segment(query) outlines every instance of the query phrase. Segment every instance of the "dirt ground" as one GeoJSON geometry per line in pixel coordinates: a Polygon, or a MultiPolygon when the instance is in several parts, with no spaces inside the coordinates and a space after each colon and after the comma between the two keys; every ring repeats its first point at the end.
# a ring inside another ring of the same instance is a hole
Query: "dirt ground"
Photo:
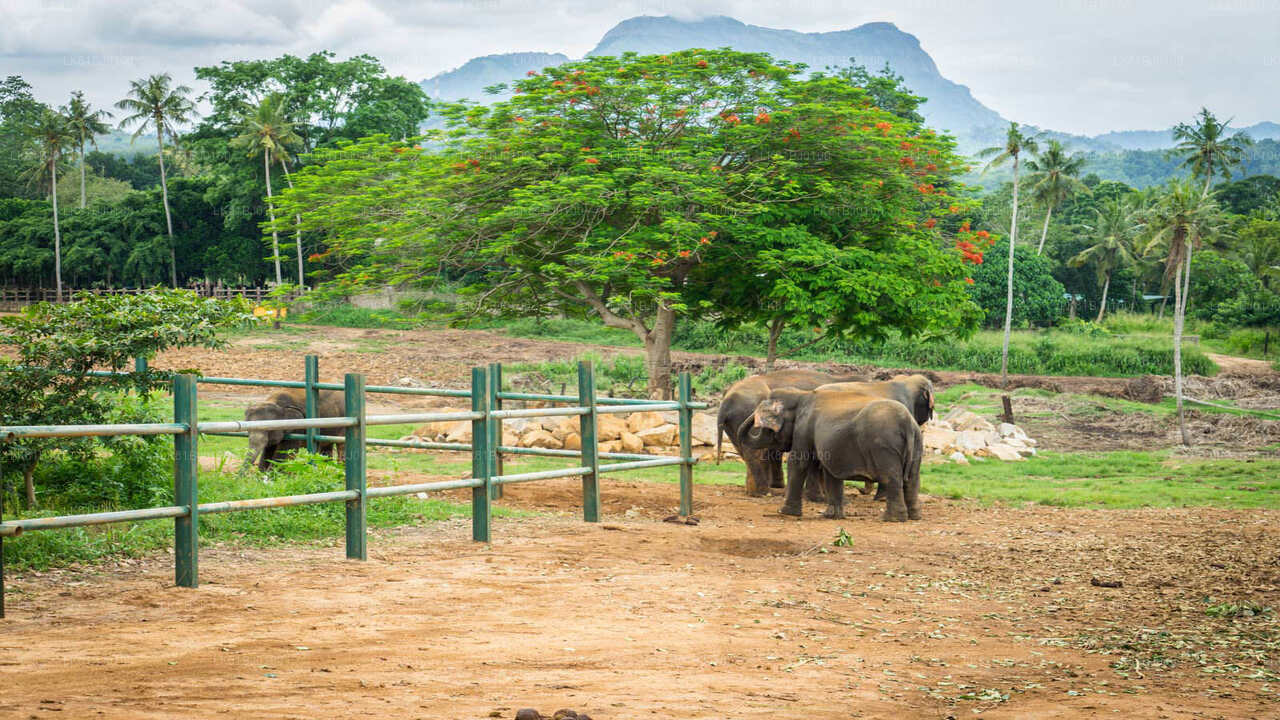
{"type": "Polygon", "coordinates": [[[873,501],[859,497],[848,520],[785,519],[775,514],[776,499],[750,499],[733,487],[698,487],[696,527],[662,522],[677,501],[674,484],[607,482],[604,523],[587,525],[574,517],[581,491],[571,480],[508,487],[506,505],[554,512],[550,517],[497,521],[492,546],[472,544],[465,521],[413,528],[371,537],[369,563],[345,562],[340,546],[204,552],[201,589],[174,589],[168,557],[82,572],[62,571],[19,579],[9,619],[0,624],[0,717],[208,717],[303,718],[326,717],[511,718],[519,707],[573,708],[597,718],[936,718],[985,717],[1266,718],[1280,714],[1276,683],[1243,676],[1280,667],[1250,655],[1277,644],[1275,617],[1227,620],[1205,616],[1206,601],[1277,606],[1280,597],[1280,513],[1217,510],[1101,511],[980,507],[928,497],[922,523],[882,524],[873,501]],[[854,547],[830,544],[843,526],[854,547]]]}
{"type": "MultiPolygon", "coordinates": [[[[374,532],[368,563],[344,561],[341,543],[260,549],[219,546],[202,552],[200,589],[175,589],[169,555],[10,578],[9,618],[0,622],[0,718],[342,717],[513,718],[518,707],[573,708],[599,719],[666,718],[1276,718],[1280,708],[1280,512],[1206,509],[1094,510],[996,506],[925,496],[923,522],[882,524],[879,504],[856,496],[844,521],[777,516],[777,498],[747,498],[738,486],[697,486],[694,526],[662,521],[676,510],[675,484],[629,482],[614,476],[603,485],[603,523],[582,523],[577,481],[555,480],[509,487],[501,504],[538,512],[534,517],[495,520],[492,546],[471,543],[468,520],[374,532]],[[850,546],[832,545],[843,529],[850,546]]],[[[298,338],[284,351],[255,349],[256,338],[221,352],[187,350],[163,354],[154,365],[246,377],[300,379],[305,352],[319,352],[324,380],[363,371],[371,383],[391,384],[407,377],[423,384],[462,387],[469,367],[496,359],[513,362],[632,352],[460,331],[326,330],[298,338]]],[[[1129,443],[1103,424],[1091,434],[1073,430],[1047,438],[1048,447],[1098,449],[1129,443]]],[[[1071,387],[1120,388],[1124,380],[1038,378],[1071,387]]],[[[1239,386],[1261,394],[1275,378],[1262,375],[1239,386]]],[[[677,354],[686,366],[724,361],[721,357],[677,354]]],[[[970,373],[938,373],[942,386],[972,380],[970,373]]]]}

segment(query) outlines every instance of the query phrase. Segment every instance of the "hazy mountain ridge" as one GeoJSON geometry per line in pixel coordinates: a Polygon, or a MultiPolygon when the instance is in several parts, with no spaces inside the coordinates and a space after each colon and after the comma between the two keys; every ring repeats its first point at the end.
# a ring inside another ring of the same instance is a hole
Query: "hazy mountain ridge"
{"type": "Polygon", "coordinates": [[[527,71],[563,64],[570,60],[569,56],[558,53],[533,52],[520,52],[476,57],[455,69],[441,73],[419,83],[425,92],[433,99],[450,101],[463,99],[482,101],[509,97],[510,93],[491,96],[484,93],[484,88],[501,83],[509,83],[524,76],[527,71]]]}

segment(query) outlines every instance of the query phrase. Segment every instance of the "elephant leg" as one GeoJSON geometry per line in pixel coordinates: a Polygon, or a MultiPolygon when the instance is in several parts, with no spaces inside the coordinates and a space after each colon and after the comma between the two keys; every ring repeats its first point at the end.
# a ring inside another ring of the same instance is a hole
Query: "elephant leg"
{"type": "Polygon", "coordinates": [[[830,497],[826,486],[827,482],[823,471],[821,472],[811,472],[805,483],[805,499],[811,502],[818,503],[825,501],[830,497]]]}
{"type": "Polygon", "coordinates": [[[909,519],[919,521],[922,517],[919,498],[920,482],[920,466],[922,458],[922,451],[916,451],[909,466],[909,471],[905,480],[905,499],[909,519]]]}
{"type": "Polygon", "coordinates": [[[785,479],[782,467],[782,453],[778,451],[768,451],[768,464],[770,481],[769,488],[785,488],[785,479]]]}
{"type": "Polygon", "coordinates": [[[822,476],[826,488],[827,502],[827,507],[823,514],[823,518],[834,519],[844,519],[845,515],[843,507],[844,497],[844,480],[834,476],[823,467],[822,476]]]}
{"type": "Polygon", "coordinates": [[[870,480],[866,482],[868,486],[872,485],[876,485],[876,492],[873,498],[873,501],[884,501],[886,498],[886,486],[883,482],[879,483],[870,480]]]}
{"type": "Polygon", "coordinates": [[[268,444],[270,445],[265,446],[258,462],[258,468],[264,472],[269,471],[276,454],[277,446],[268,444]]]}
{"type": "Polygon", "coordinates": [[[768,494],[771,479],[769,465],[765,456],[767,451],[746,447],[742,447],[738,452],[746,464],[747,472],[745,489],[748,496],[763,496],[768,494]]]}
{"type": "Polygon", "coordinates": [[[779,512],[785,515],[802,516],[803,491],[810,471],[810,462],[806,452],[793,452],[789,454],[787,464],[787,480],[785,501],[779,512]]]}
{"type": "Polygon", "coordinates": [[[871,480],[865,480],[862,485],[859,489],[859,493],[863,495],[870,494],[875,486],[876,484],[871,480]]]}
{"type": "Polygon", "coordinates": [[[886,506],[882,519],[887,522],[902,522],[908,520],[908,509],[904,500],[903,493],[904,479],[899,472],[886,476],[881,476],[881,487],[885,489],[886,499],[886,506]]]}

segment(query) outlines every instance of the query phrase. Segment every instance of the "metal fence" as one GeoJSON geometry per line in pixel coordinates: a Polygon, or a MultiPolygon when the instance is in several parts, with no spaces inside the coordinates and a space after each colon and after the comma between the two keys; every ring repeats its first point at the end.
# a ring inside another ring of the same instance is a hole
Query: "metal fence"
{"type": "MultiPolygon", "coordinates": [[[[692,513],[692,411],[707,406],[691,400],[690,374],[679,374],[676,401],[597,397],[592,364],[579,362],[577,395],[559,395],[503,391],[501,363],[472,369],[470,390],[366,385],[364,375],[347,373],[342,384],[320,382],[318,357],[306,355],[303,381],[280,381],[173,374],[174,417],[171,423],[96,425],[0,426],[0,442],[29,438],[137,435],[173,435],[175,456],[174,499],[170,506],[0,522],[0,542],[33,531],[168,518],[174,519],[175,584],[197,588],[199,521],[200,515],[333,502],[346,503],[346,557],[361,560],[367,559],[367,502],[375,498],[466,488],[472,488],[472,540],[490,542],[492,500],[500,498],[503,485],[565,477],[582,477],[584,521],[599,522],[601,474],[665,466],[679,466],[680,515],[692,513]],[[305,441],[311,451],[321,442],[344,445],[345,489],[312,494],[200,503],[198,451],[200,435],[246,436],[250,430],[301,430],[286,437],[305,441]],[[204,384],[305,389],[306,418],[262,421],[200,421],[197,384],[204,384]],[[367,488],[367,446],[471,451],[471,478],[367,488]],[[596,424],[601,414],[675,410],[678,415],[680,444],[679,457],[600,452],[596,424]],[[501,446],[503,420],[554,416],[579,418],[580,450],[501,446]],[[470,420],[472,424],[471,443],[376,439],[365,436],[369,426],[470,420]],[[418,413],[369,416],[365,411],[367,393],[469,398],[471,411],[418,413]],[[575,467],[520,473],[504,473],[502,455],[530,455],[578,459],[575,467]],[[315,417],[319,390],[343,390],[347,409],[344,417],[315,417]],[[503,401],[533,401],[567,406],[503,409],[503,401]],[[317,432],[342,428],[341,436],[317,432]]],[[[3,568],[0,564],[0,618],[3,614],[3,568]]],[[[136,369],[146,371],[146,360],[138,359],[136,369]]],[[[93,375],[122,374],[94,370],[93,375]]]]}

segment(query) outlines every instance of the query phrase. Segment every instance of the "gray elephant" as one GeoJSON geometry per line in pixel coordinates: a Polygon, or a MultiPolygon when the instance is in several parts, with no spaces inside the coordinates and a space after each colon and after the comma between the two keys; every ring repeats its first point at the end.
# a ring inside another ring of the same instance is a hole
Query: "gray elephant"
{"type": "MultiPolygon", "coordinates": [[[[272,461],[284,459],[298,449],[305,446],[305,441],[285,438],[286,434],[305,433],[304,427],[294,429],[254,430],[249,431],[249,450],[244,466],[257,465],[260,470],[267,471],[272,461]]],[[[301,389],[288,389],[275,392],[264,401],[250,406],[245,412],[245,421],[296,419],[305,419],[305,392],[301,389]]],[[[341,391],[320,390],[317,396],[316,417],[345,417],[345,397],[341,391]]],[[[316,448],[322,454],[333,454],[336,443],[321,443],[316,448]]],[[[331,430],[321,430],[320,434],[331,434],[331,430]]]]}
{"type": "MultiPolygon", "coordinates": [[[[840,391],[857,392],[879,398],[894,400],[900,402],[911,412],[917,423],[922,426],[931,419],[934,411],[934,389],[929,377],[919,374],[893,376],[889,381],[871,382],[839,382],[821,386],[816,390],[823,391],[840,391]]],[[[875,500],[884,500],[884,489],[882,485],[877,491],[875,500]]],[[[860,491],[864,494],[869,493],[873,483],[868,481],[860,491]]],[[[808,495],[811,500],[817,496],[811,488],[808,495]]]]}
{"type": "Polygon", "coordinates": [[[767,450],[756,450],[744,444],[738,434],[739,429],[761,401],[767,399],[772,390],[784,388],[810,390],[826,384],[866,379],[858,376],[834,376],[817,371],[796,369],[776,371],[743,379],[726,390],[718,410],[716,452],[717,459],[721,456],[722,439],[726,435],[747,466],[746,489],[748,495],[759,496],[767,495],[771,487],[785,487],[781,464],[781,453],[767,450]]]}
{"type": "Polygon", "coordinates": [[[922,433],[912,414],[900,402],[877,398],[857,392],[776,390],[760,404],[739,430],[739,435],[750,448],[788,453],[786,499],[780,513],[801,516],[803,489],[808,479],[822,479],[828,504],[823,517],[843,518],[844,481],[860,479],[874,481],[885,487],[887,500],[883,518],[886,522],[919,519],[919,468],[923,455],[922,433]]]}

